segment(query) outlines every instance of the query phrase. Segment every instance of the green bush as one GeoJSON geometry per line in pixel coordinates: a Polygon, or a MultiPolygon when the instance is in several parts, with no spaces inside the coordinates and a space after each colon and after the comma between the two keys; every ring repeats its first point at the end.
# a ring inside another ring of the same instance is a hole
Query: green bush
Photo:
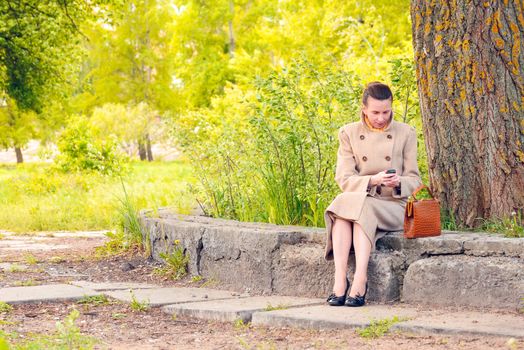
{"type": "MultiPolygon", "coordinates": [[[[324,227],[323,211],[340,190],[334,179],[338,140],[337,133],[340,126],[360,119],[361,94],[363,87],[357,74],[334,65],[325,67],[314,66],[305,56],[295,60],[281,71],[275,71],[264,77],[257,77],[251,87],[227,86],[224,96],[213,99],[209,108],[189,112],[176,120],[174,130],[179,146],[196,166],[196,171],[201,183],[193,191],[197,199],[211,216],[242,220],[324,227]]],[[[410,108],[416,104],[413,67],[403,61],[392,61],[393,70],[391,74],[392,85],[396,88],[394,106],[396,120],[405,121],[421,130],[418,108],[410,108]]],[[[422,148],[419,152],[419,161],[425,162],[422,148]]]]}
{"type": "Polygon", "coordinates": [[[92,171],[107,175],[119,175],[125,172],[127,163],[127,158],[117,150],[117,140],[112,137],[97,138],[90,126],[87,119],[82,117],[75,117],[70,119],[68,125],[58,138],[58,149],[60,153],[55,159],[56,162],[61,169],[66,172],[79,172],[92,171]]]}

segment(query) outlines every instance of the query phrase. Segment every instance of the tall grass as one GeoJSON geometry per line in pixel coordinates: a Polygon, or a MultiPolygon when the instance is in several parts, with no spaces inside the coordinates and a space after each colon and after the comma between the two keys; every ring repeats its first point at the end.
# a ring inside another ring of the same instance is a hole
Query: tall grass
{"type": "Polygon", "coordinates": [[[120,218],[119,227],[124,234],[125,241],[131,245],[135,245],[142,246],[142,228],[139,219],[139,214],[138,210],[133,203],[127,192],[125,185],[121,178],[121,182],[123,193],[123,198],[119,198],[120,206],[118,207],[119,217],[120,218]]]}
{"type": "MultiPolygon", "coordinates": [[[[0,229],[21,232],[61,230],[102,230],[117,228],[121,219],[121,203],[118,199],[123,197],[121,179],[94,174],[69,174],[54,170],[52,165],[44,163],[32,163],[19,165],[0,164],[0,229]]],[[[131,172],[122,179],[126,184],[126,192],[132,195],[132,205],[136,208],[157,208],[168,206],[181,213],[187,213],[195,204],[187,189],[194,181],[192,167],[184,160],[170,162],[154,162],[148,163],[136,162],[131,164],[131,172]]]]}
{"type": "MultiPolygon", "coordinates": [[[[340,191],[334,179],[338,141],[338,130],[343,124],[360,120],[361,93],[363,87],[358,74],[337,65],[316,66],[305,56],[301,56],[282,69],[256,78],[243,90],[237,86],[225,89],[224,96],[213,100],[210,107],[188,112],[174,121],[174,132],[178,145],[197,167],[196,173],[200,181],[196,194],[211,216],[248,221],[258,221],[309,226],[324,226],[323,211],[340,191]]],[[[417,126],[420,122],[417,102],[413,95],[415,81],[414,66],[395,61],[395,74],[391,78],[396,91],[394,104],[400,115],[405,114],[402,120],[417,126]]],[[[419,153],[419,163],[424,164],[426,159],[422,149],[419,153]]],[[[421,172],[428,167],[421,165],[421,172]]]]}

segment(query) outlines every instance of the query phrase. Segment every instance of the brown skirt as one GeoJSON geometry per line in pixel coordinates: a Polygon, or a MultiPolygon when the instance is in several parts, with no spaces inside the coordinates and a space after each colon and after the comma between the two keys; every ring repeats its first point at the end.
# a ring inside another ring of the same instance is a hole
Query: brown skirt
{"type": "MultiPolygon", "coordinates": [[[[359,217],[348,217],[344,215],[347,211],[339,208],[345,208],[339,203],[334,203],[336,199],[329,205],[324,214],[326,226],[326,239],[325,260],[333,260],[332,229],[335,219],[343,219],[348,221],[357,223],[362,227],[363,231],[370,242],[372,252],[376,250],[376,241],[392,231],[400,231],[403,229],[405,200],[392,197],[392,196],[368,196],[364,199],[359,217]]],[[[352,243],[350,254],[354,254],[354,246],[352,243]]],[[[351,206],[351,203],[346,204],[351,206]]]]}

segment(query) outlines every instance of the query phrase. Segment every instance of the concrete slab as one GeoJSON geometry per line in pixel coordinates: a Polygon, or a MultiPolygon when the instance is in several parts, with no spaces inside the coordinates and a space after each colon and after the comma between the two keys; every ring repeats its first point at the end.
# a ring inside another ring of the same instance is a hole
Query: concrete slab
{"type": "Polygon", "coordinates": [[[406,306],[368,305],[360,308],[338,307],[332,307],[328,305],[323,305],[266,312],[257,312],[253,314],[252,321],[253,325],[282,326],[320,329],[335,328],[352,328],[367,327],[374,320],[390,319],[395,316],[403,320],[393,325],[390,329],[416,333],[449,334],[497,336],[524,338],[524,315],[515,313],[482,312],[466,311],[422,310],[406,306]]]}
{"type": "Polygon", "coordinates": [[[1,269],[8,272],[22,272],[27,270],[28,268],[28,266],[26,265],[14,263],[0,263],[0,269],[1,269]]]}
{"type": "Polygon", "coordinates": [[[131,290],[137,301],[142,302],[148,302],[149,305],[154,306],[201,301],[236,298],[235,297],[238,293],[228,291],[207,289],[203,288],[163,288],[141,289],[110,291],[104,292],[104,294],[113,298],[127,302],[132,302],[131,290]]]}
{"type": "Polygon", "coordinates": [[[143,283],[125,282],[101,282],[79,281],[73,281],[69,284],[88,289],[95,291],[108,291],[117,290],[140,289],[144,289],[159,288],[159,286],[150,284],[143,283]]]}
{"type": "Polygon", "coordinates": [[[38,242],[30,239],[18,240],[4,239],[6,240],[0,240],[0,251],[50,251],[55,250],[66,249],[70,247],[69,245],[60,244],[52,243],[47,244],[38,242]]]}
{"type": "Polygon", "coordinates": [[[283,326],[321,329],[332,328],[365,327],[370,324],[370,320],[377,319],[391,318],[395,316],[410,318],[414,318],[417,314],[417,310],[413,308],[395,308],[391,306],[381,305],[370,305],[363,307],[354,308],[346,307],[335,307],[326,304],[317,306],[295,308],[291,309],[266,312],[257,312],[253,314],[252,321],[253,325],[263,325],[279,327],[283,326]]]}
{"type": "Polygon", "coordinates": [[[476,335],[489,336],[498,336],[520,338],[524,338],[524,315],[507,314],[479,312],[463,312],[449,313],[445,315],[435,316],[429,312],[419,313],[419,315],[416,319],[396,324],[391,328],[396,330],[409,331],[416,333],[476,335]]]}
{"type": "Polygon", "coordinates": [[[204,319],[229,322],[241,319],[245,322],[251,322],[253,312],[261,312],[270,309],[280,308],[287,309],[300,306],[320,304],[325,301],[321,299],[300,298],[285,296],[255,296],[255,297],[220,300],[172,305],[163,306],[163,310],[167,313],[204,319]]]}
{"type": "Polygon", "coordinates": [[[36,237],[41,237],[52,238],[57,237],[80,238],[107,238],[106,233],[109,232],[114,232],[110,230],[94,231],[43,231],[23,233],[17,233],[9,231],[0,230],[0,234],[5,237],[13,237],[16,239],[22,237],[28,239],[36,237]]]}
{"type": "Polygon", "coordinates": [[[43,236],[49,237],[49,236],[61,238],[65,237],[70,238],[107,238],[107,232],[114,232],[109,230],[103,231],[59,231],[39,232],[38,235],[43,236]]]}
{"type": "Polygon", "coordinates": [[[99,295],[95,291],[66,284],[55,284],[53,285],[44,285],[38,286],[18,287],[4,288],[0,289],[0,300],[10,304],[34,303],[43,302],[56,302],[76,300],[83,298],[85,296],[99,295]]]}

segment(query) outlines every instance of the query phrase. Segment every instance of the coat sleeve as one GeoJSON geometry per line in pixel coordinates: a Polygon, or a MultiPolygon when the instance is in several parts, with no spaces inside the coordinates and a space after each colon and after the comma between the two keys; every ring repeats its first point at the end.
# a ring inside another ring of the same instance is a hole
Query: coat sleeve
{"type": "Polygon", "coordinates": [[[350,142],[349,137],[342,127],[340,128],[338,133],[339,145],[337,153],[337,159],[335,176],[335,180],[343,192],[369,192],[373,197],[376,193],[376,186],[369,186],[371,175],[359,175],[356,165],[355,157],[350,142]]]}
{"type": "Polygon", "coordinates": [[[393,191],[392,196],[398,198],[406,198],[410,196],[416,188],[422,184],[417,163],[417,135],[415,129],[411,128],[403,150],[403,168],[402,175],[400,176],[400,193],[393,191]]]}

